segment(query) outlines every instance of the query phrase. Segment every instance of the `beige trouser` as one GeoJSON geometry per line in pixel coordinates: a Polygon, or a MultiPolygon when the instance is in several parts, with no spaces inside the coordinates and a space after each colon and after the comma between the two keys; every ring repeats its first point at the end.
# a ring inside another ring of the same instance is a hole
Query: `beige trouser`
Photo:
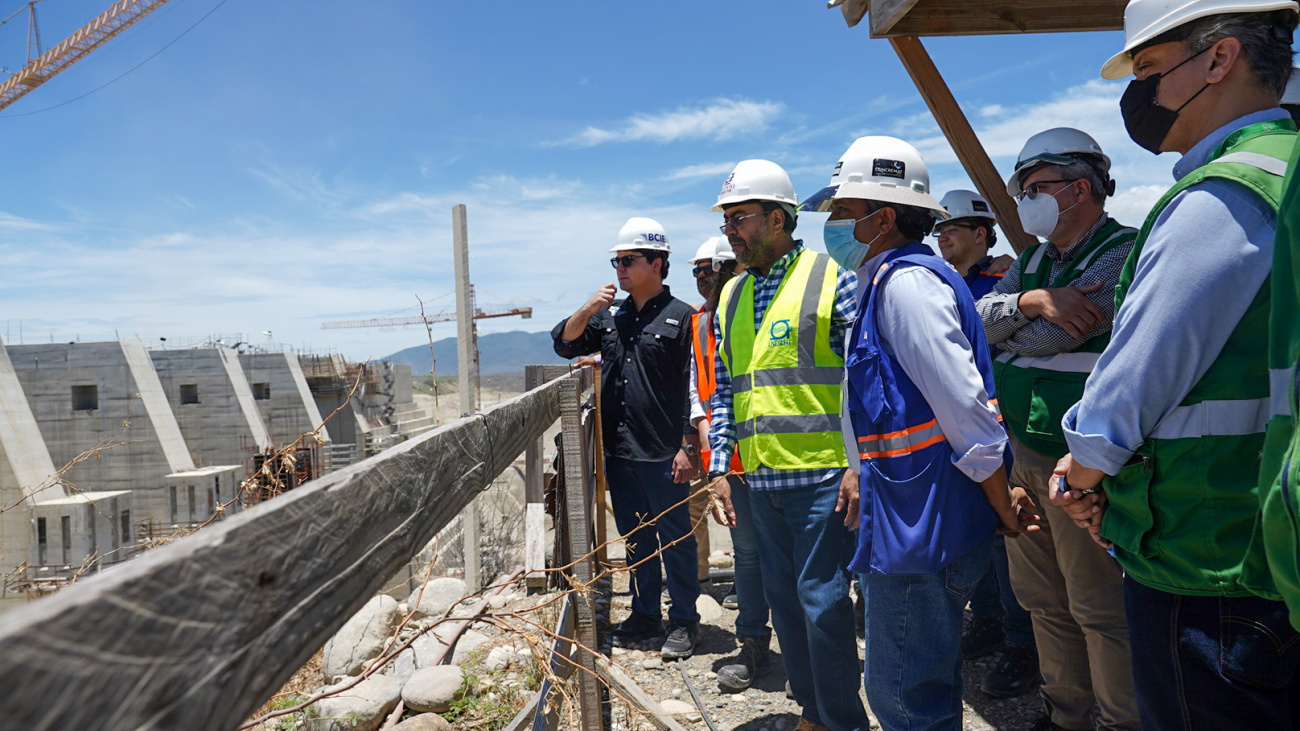
{"type": "Polygon", "coordinates": [[[697,479],[690,482],[691,498],[689,504],[689,513],[691,522],[694,527],[694,535],[697,547],[698,578],[702,581],[709,577],[709,560],[710,551],[708,517],[709,492],[706,488],[709,484],[707,479],[697,479]]]}
{"type": "Polygon", "coordinates": [[[1041,531],[1006,540],[1012,586],[1019,603],[1031,613],[1044,683],[1040,692],[1053,722],[1067,729],[1086,731],[1093,729],[1141,729],[1134,694],[1127,624],[1124,610],[1122,572],[1117,562],[1059,508],[1048,503],[1048,481],[1057,460],[1032,451],[1012,436],[1011,441],[1015,462],[1010,476],[1011,486],[1025,487],[1043,515],[1041,531]]]}

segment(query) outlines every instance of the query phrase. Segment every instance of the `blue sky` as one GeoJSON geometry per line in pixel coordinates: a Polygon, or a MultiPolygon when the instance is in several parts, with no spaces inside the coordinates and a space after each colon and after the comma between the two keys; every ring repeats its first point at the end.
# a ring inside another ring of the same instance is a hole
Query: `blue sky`
{"type": "MultiPolygon", "coordinates": [[[[864,24],[852,29],[820,0],[634,3],[270,2],[235,0],[175,0],[0,114],[5,176],[0,176],[0,337],[10,342],[128,339],[184,345],[222,334],[365,359],[425,342],[423,327],[320,330],[321,321],[418,314],[417,294],[431,313],[452,307],[451,206],[468,205],[471,267],[481,306],[532,306],[536,316],[480,321],[480,332],[548,329],[613,278],[606,253],[623,221],[634,214],[655,217],[666,226],[676,261],[668,282],[688,302],[696,299],[685,260],[716,228],[720,215],[708,212],[726,171],[739,159],[762,156],[786,166],[801,196],[824,186],[839,155],[862,134],[891,134],[912,142],[926,155],[935,192],[971,185],[886,40],[871,40],[864,24]]],[[[1120,32],[927,39],[925,44],[1003,173],[1028,135],[1053,126],[1076,125],[1094,135],[1115,160],[1120,193],[1110,206],[1118,218],[1134,225],[1168,182],[1172,155],[1155,158],[1127,140],[1117,109],[1124,83],[1100,81],[1098,67],[1123,43],[1120,32]]],[[[50,47],[107,7],[110,0],[45,0],[36,6],[43,40],[50,47]]],[[[14,71],[27,60],[25,14],[0,28],[0,63],[14,71]]],[[[822,217],[806,213],[797,232],[820,250],[822,217]]],[[[18,0],[0,0],[0,16],[22,7],[18,0]]],[[[450,323],[435,326],[434,339],[455,335],[450,323]]]]}

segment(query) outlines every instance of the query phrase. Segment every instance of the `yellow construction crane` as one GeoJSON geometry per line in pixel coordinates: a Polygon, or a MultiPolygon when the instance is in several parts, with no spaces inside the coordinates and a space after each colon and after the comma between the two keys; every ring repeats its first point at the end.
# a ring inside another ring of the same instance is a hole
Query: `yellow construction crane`
{"type": "Polygon", "coordinates": [[[40,0],[26,3],[30,14],[29,25],[28,63],[19,72],[0,85],[0,109],[3,109],[62,71],[167,2],[169,0],[120,0],[89,23],[46,52],[41,52],[34,5],[40,0]],[[36,50],[36,58],[32,57],[33,46],[36,50]]]}

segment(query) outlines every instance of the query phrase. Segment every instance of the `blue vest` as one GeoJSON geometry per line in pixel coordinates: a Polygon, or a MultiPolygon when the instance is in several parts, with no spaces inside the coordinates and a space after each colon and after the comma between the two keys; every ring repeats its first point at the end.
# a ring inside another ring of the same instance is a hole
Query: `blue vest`
{"type": "Polygon", "coordinates": [[[866,290],[846,353],[849,413],[863,463],[860,478],[860,521],[858,545],[849,569],[862,573],[873,572],[895,575],[934,573],[965,554],[996,529],[999,520],[978,484],[952,465],[953,451],[941,430],[932,409],[877,332],[878,295],[887,279],[902,268],[919,265],[935,273],[955,294],[963,333],[972,345],[973,355],[992,403],[996,404],[992,362],[981,321],[964,280],[927,246],[914,242],[891,252],[875,272],[859,271],[859,286],[866,290]]]}
{"type": "Polygon", "coordinates": [[[992,275],[977,271],[977,272],[965,278],[965,282],[974,300],[978,300],[992,291],[1001,280],[1000,276],[992,275]]]}

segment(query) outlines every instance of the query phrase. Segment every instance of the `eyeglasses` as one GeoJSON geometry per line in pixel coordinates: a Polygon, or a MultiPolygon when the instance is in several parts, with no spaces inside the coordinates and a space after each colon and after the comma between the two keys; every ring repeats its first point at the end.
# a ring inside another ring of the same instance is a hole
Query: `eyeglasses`
{"type": "Polygon", "coordinates": [[[1073,183],[1079,179],[1070,179],[1040,180],[1026,186],[1016,197],[1017,202],[1025,199],[1034,200],[1042,192],[1039,187],[1046,184],[1067,183],[1073,183]]]}
{"type": "Polygon", "coordinates": [[[692,270],[694,278],[698,278],[702,275],[710,275],[714,273],[715,269],[712,263],[696,265],[692,270]]]}
{"type": "Polygon", "coordinates": [[[933,235],[937,238],[948,236],[951,236],[957,229],[974,230],[974,226],[963,224],[947,224],[937,228],[933,231],[933,235]]]}
{"type": "Polygon", "coordinates": [[[625,268],[629,268],[638,258],[644,258],[644,256],[640,254],[631,254],[627,255],[619,256],[610,259],[611,265],[616,269],[620,267],[625,268]]]}
{"type": "Polygon", "coordinates": [[[729,228],[733,230],[737,230],[743,220],[756,216],[763,215],[765,211],[758,212],[730,217],[724,217],[724,224],[719,227],[720,232],[725,234],[729,228]]]}

